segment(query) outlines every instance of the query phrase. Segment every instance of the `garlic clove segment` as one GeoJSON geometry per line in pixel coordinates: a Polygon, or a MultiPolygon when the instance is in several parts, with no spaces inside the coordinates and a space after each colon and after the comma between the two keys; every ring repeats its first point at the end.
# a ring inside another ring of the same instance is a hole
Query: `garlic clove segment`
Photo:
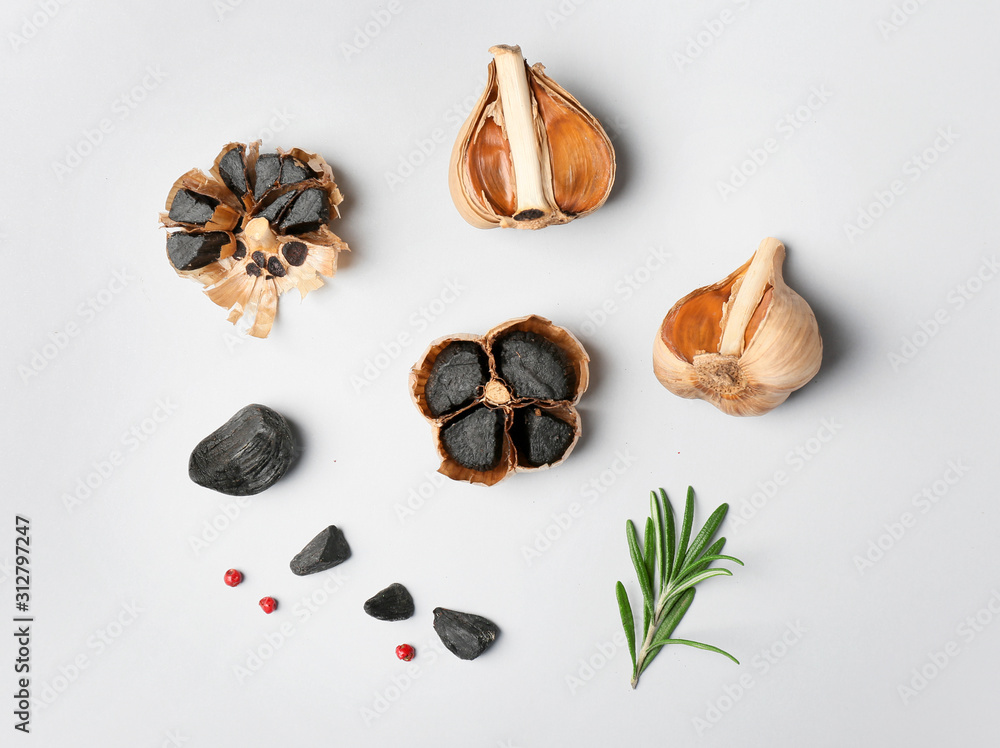
{"type": "Polygon", "coordinates": [[[449,187],[454,203],[465,220],[478,228],[509,227],[533,230],[567,222],[595,211],[606,201],[614,181],[616,164],[613,146],[601,125],[576,99],[545,74],[541,63],[528,67],[518,46],[498,45],[488,50],[495,56],[489,65],[486,89],[463,126],[453,148],[449,170],[449,187]]]}
{"type": "Polygon", "coordinates": [[[815,317],[807,302],[784,283],[781,272],[786,250],[778,239],[765,238],[751,259],[721,282],[698,289],[677,302],[664,319],[654,340],[653,369],[661,384],[679,397],[704,399],[730,415],[745,416],[762,415],[783,402],[794,391],[808,383],[819,370],[822,357],[822,342],[815,317]]]}

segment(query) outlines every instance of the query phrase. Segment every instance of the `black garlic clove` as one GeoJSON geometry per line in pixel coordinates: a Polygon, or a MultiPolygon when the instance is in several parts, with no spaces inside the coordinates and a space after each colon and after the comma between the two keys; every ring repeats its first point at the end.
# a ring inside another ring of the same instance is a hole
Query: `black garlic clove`
{"type": "Polygon", "coordinates": [[[328,195],[323,189],[316,187],[306,189],[300,192],[294,202],[281,219],[280,226],[281,231],[286,234],[298,234],[312,231],[329,222],[330,218],[330,208],[328,195]]]}
{"type": "Polygon", "coordinates": [[[278,154],[261,154],[256,162],[255,171],[254,199],[259,202],[266,192],[276,185],[280,171],[280,162],[278,154]]]}
{"type": "Polygon", "coordinates": [[[515,398],[536,398],[552,400],[567,400],[571,398],[575,384],[574,377],[565,353],[556,344],[544,337],[532,332],[516,330],[497,339],[493,347],[498,374],[512,388],[515,398]]]}
{"type": "Polygon", "coordinates": [[[283,156],[281,159],[281,170],[279,184],[286,185],[297,183],[312,178],[314,175],[310,169],[300,161],[291,156],[283,156]]]}
{"type": "Polygon", "coordinates": [[[478,657],[493,645],[500,631],[496,624],[484,617],[438,607],[434,609],[434,629],[447,649],[460,658],[466,660],[472,660],[478,657]]]}
{"type": "Polygon", "coordinates": [[[167,234],[167,251],[169,260],[178,271],[190,271],[199,269],[218,260],[222,251],[229,242],[229,233],[217,231],[195,234],[189,234],[182,231],[167,234]]]}
{"type": "Polygon", "coordinates": [[[170,208],[169,215],[170,220],[203,226],[212,220],[220,201],[209,196],[200,194],[187,189],[182,189],[177,191],[170,208]]]}
{"type": "Polygon", "coordinates": [[[295,444],[289,424],[281,414],[263,405],[252,404],[243,408],[224,424],[197,445],[189,458],[189,476],[197,484],[228,495],[245,496],[260,493],[272,485],[285,474],[293,461],[295,444]]]}
{"type": "Polygon", "coordinates": [[[427,380],[424,395],[431,414],[436,417],[446,413],[453,412],[473,401],[479,388],[485,385],[489,378],[487,355],[480,344],[472,341],[454,341],[446,346],[437,356],[427,380]]]}
{"type": "Polygon", "coordinates": [[[377,593],[364,603],[364,612],[378,620],[395,621],[408,619],[414,614],[415,608],[413,599],[406,587],[398,583],[394,583],[377,593]]]}
{"type": "Polygon", "coordinates": [[[242,197],[247,193],[246,168],[243,145],[237,145],[229,150],[219,159],[218,170],[223,183],[238,197],[242,197]]]}
{"type": "Polygon", "coordinates": [[[503,454],[504,427],[505,415],[502,410],[495,410],[480,406],[459,415],[441,428],[441,440],[447,454],[461,466],[469,469],[481,471],[490,470],[498,466],[503,454]]]}
{"type": "Polygon", "coordinates": [[[575,430],[570,424],[538,408],[524,408],[515,411],[511,436],[517,450],[520,463],[528,466],[539,467],[553,463],[561,459],[575,439],[575,430]]]}
{"type": "Polygon", "coordinates": [[[351,551],[343,532],[335,526],[331,525],[323,530],[308,543],[290,562],[290,568],[295,575],[303,576],[327,570],[344,562],[351,556],[351,551]]]}

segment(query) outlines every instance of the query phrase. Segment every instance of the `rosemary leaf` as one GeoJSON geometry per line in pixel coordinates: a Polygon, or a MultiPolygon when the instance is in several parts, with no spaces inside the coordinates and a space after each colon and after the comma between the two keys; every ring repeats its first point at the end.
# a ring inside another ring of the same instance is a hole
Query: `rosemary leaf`
{"type": "Polygon", "coordinates": [[[725,656],[737,664],[741,663],[732,655],[725,651],[711,645],[684,639],[665,639],[663,640],[654,641],[653,646],[671,644],[682,644],[696,648],[714,652],[725,656]]]}
{"type": "Polygon", "coordinates": [[[676,556],[675,552],[676,544],[676,537],[674,512],[671,504],[664,489],[660,488],[660,495],[663,503],[665,515],[665,528],[664,539],[667,556],[666,581],[670,579],[674,568],[676,556]]]}
{"type": "Polygon", "coordinates": [[[729,508],[728,504],[724,503],[717,508],[709,518],[692,543],[688,552],[686,558],[692,560],[696,559],[711,540],[727,513],[729,508]]]}
{"type": "Polygon", "coordinates": [[[651,586],[649,578],[641,552],[639,548],[638,539],[635,526],[631,520],[627,520],[627,535],[632,563],[633,563],[643,596],[644,605],[652,612],[653,608],[653,604],[651,586]]]}
{"type": "Polygon", "coordinates": [[[689,487],[682,521],[681,535],[678,542],[678,547],[675,562],[675,573],[682,568],[687,557],[687,547],[690,537],[693,523],[694,505],[694,499],[693,488],[689,487]]]}
{"type": "Polygon", "coordinates": [[[650,518],[653,522],[655,535],[655,542],[656,564],[659,571],[657,590],[661,590],[666,580],[666,573],[665,562],[666,558],[665,547],[664,524],[660,503],[656,492],[650,491],[650,518]]]}
{"type": "Polygon", "coordinates": [[[644,543],[643,556],[647,573],[652,585],[655,580],[656,560],[656,553],[655,546],[656,540],[653,520],[650,516],[646,521],[644,532],[644,543]]]}
{"type": "Polygon", "coordinates": [[[630,604],[624,586],[621,581],[617,581],[616,592],[620,614],[632,661],[634,673],[636,665],[636,652],[634,622],[630,604]]]}
{"type": "Polygon", "coordinates": [[[731,576],[732,573],[729,569],[719,567],[715,568],[711,568],[679,580],[677,586],[673,588],[673,594],[693,586],[709,578],[716,576],[731,576]]]}
{"type": "Polygon", "coordinates": [[[679,576],[682,578],[697,570],[702,566],[716,560],[725,560],[733,562],[744,567],[744,563],[739,559],[731,556],[719,554],[713,554],[711,555],[703,555],[684,569],[679,576]]]}

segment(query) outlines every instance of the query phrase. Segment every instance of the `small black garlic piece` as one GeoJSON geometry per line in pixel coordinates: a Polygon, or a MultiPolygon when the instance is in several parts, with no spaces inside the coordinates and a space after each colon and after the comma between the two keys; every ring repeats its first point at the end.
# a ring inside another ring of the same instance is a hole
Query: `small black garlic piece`
{"type": "Polygon", "coordinates": [[[262,405],[252,404],[243,408],[218,429],[200,442],[192,452],[189,462],[189,476],[197,484],[229,495],[244,496],[257,494],[271,486],[285,474],[293,461],[295,444],[289,424],[283,416],[272,409],[262,405]]]}
{"type": "Polygon", "coordinates": [[[286,275],[286,271],[279,259],[275,256],[270,256],[267,261],[266,268],[271,275],[275,277],[283,277],[286,275]]]}
{"type": "Polygon", "coordinates": [[[288,264],[292,266],[300,266],[304,264],[308,254],[308,247],[303,242],[295,241],[284,243],[281,251],[288,264]]]}
{"type": "Polygon", "coordinates": [[[408,619],[414,614],[415,608],[413,599],[406,587],[399,583],[394,583],[377,593],[364,603],[364,612],[378,620],[395,621],[408,619]]]}
{"type": "Polygon", "coordinates": [[[473,660],[492,646],[500,632],[496,624],[484,617],[438,607],[434,609],[434,629],[447,649],[460,658],[466,660],[473,660]]]}
{"type": "Polygon", "coordinates": [[[335,526],[331,525],[323,530],[308,543],[290,562],[290,568],[295,575],[303,576],[327,570],[344,562],[350,557],[351,551],[343,532],[335,526]]]}

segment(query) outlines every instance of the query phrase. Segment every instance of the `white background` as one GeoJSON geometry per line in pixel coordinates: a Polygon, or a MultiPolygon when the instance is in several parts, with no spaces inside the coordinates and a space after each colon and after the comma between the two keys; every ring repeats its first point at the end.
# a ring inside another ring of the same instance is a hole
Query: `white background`
{"type": "MultiPolygon", "coordinates": [[[[726,2],[629,5],[621,3],[351,3],[50,3],[16,0],[3,12],[0,217],[5,269],[0,613],[12,628],[14,513],[32,519],[32,734],[1,742],[41,746],[444,745],[467,746],[641,745],[794,746],[993,744],[1000,659],[999,572],[996,564],[996,280],[970,282],[997,250],[997,7],[989,2],[726,2]],[[207,169],[223,143],[262,136],[266,144],[322,152],[347,197],[335,229],[353,248],[336,277],[302,303],[286,296],[268,341],[238,339],[222,311],[170,268],[156,216],[173,181],[192,166],[207,169]],[[406,374],[430,340],[536,312],[576,332],[592,355],[592,387],[580,404],[585,436],[569,460],[553,471],[514,476],[492,489],[436,481],[431,429],[410,403],[406,374]],[[603,121],[614,138],[620,174],[609,202],[591,217],[540,232],[481,231],[464,224],[449,199],[445,167],[458,126],[479,94],[493,43],[516,43],[603,121]],[[825,364],[814,381],[770,415],[740,420],[662,390],[650,369],[652,335],[675,299],[729,274],[770,234],[788,246],[787,281],[814,306],[825,341],[825,364]],[[707,581],[677,633],[731,650],[743,665],[694,649],[670,647],[630,691],[628,653],[607,644],[621,631],[612,587],[619,578],[638,597],[622,526],[645,517],[648,489],[662,485],[678,503],[689,483],[698,491],[699,520],[728,500],[727,549],[748,563],[732,577],[707,581]],[[196,443],[250,401],[278,408],[301,430],[303,458],[285,480],[241,506],[188,480],[187,457],[196,443]],[[471,664],[437,652],[431,610],[438,605],[488,615],[504,630],[494,649],[471,664]],[[335,572],[298,579],[286,564],[326,524],[343,527],[355,555],[335,572]],[[405,583],[416,598],[416,617],[391,625],[365,616],[362,601],[394,580],[405,583]],[[900,194],[858,233],[845,229],[897,180],[900,194]],[[406,640],[419,648],[409,674],[392,649],[406,640]],[[778,148],[756,169],[744,162],[771,137],[778,148]],[[124,460],[103,479],[93,473],[115,450],[124,460]],[[266,617],[255,604],[264,594],[279,598],[279,611],[266,617]],[[77,504],[69,498],[88,477],[101,484],[77,504]],[[741,169],[753,173],[727,195],[719,188],[741,169]],[[242,587],[223,586],[227,567],[245,571],[242,587]],[[576,501],[580,515],[563,529],[554,520],[576,501]],[[436,303],[449,282],[462,288],[453,304],[436,303]],[[777,472],[788,480],[765,497],[777,472]],[[608,473],[620,454],[632,465],[608,473]]],[[[13,636],[0,634],[0,694],[14,693],[13,636]]],[[[5,695],[1,730],[13,733],[13,700],[5,695]]]]}

